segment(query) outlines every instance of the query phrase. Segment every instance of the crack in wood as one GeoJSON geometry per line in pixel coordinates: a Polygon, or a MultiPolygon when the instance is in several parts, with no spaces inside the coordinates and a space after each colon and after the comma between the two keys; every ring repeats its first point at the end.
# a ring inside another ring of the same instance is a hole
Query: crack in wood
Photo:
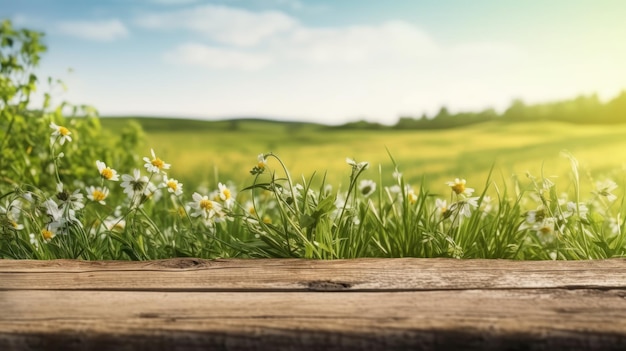
{"type": "Polygon", "coordinates": [[[211,266],[212,264],[211,260],[200,259],[196,258],[176,258],[173,259],[154,261],[154,265],[161,267],[168,268],[186,269],[191,268],[199,268],[211,266]]]}
{"type": "Polygon", "coordinates": [[[316,281],[302,282],[301,284],[305,285],[309,291],[345,291],[350,289],[354,284],[346,282],[341,282],[326,280],[321,281],[316,281]]]}

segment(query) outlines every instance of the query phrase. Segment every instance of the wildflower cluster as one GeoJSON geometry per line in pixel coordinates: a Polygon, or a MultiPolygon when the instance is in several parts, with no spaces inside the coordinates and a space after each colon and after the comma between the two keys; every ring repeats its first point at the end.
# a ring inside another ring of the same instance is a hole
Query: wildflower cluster
{"type": "MultiPolygon", "coordinates": [[[[75,181],[69,184],[62,181],[59,165],[56,161],[65,156],[63,152],[57,153],[57,149],[72,142],[70,128],[51,122],[50,147],[53,158],[52,166],[57,180],[55,192],[51,195],[40,188],[29,190],[18,188],[2,196],[9,199],[6,207],[0,209],[6,217],[5,221],[10,224],[13,231],[29,231],[29,241],[36,253],[42,250],[41,244],[52,243],[54,239],[60,235],[68,235],[82,238],[82,244],[89,241],[94,237],[105,237],[107,233],[124,229],[127,218],[140,208],[149,200],[157,201],[161,196],[160,189],[167,188],[174,197],[182,194],[182,184],[166,175],[164,170],[169,169],[169,165],[157,158],[151,149],[152,159],[144,158],[150,176],[141,175],[139,169],[133,169],[133,175],[123,174],[120,185],[127,197],[118,202],[117,206],[106,206],[113,187],[120,179],[118,172],[99,159],[95,161],[95,168],[100,176],[91,178],[96,182],[87,185],[82,181],[75,181]],[[101,207],[93,209],[89,208],[97,205],[101,207]]],[[[59,245],[76,240],[72,238],[59,245]]]]}
{"type": "MultiPolygon", "coordinates": [[[[526,174],[532,185],[529,196],[523,199],[532,207],[534,202],[534,208],[530,209],[523,214],[523,221],[519,226],[520,230],[530,232],[531,236],[527,237],[527,244],[547,250],[550,259],[563,258],[573,255],[577,258],[593,258],[598,254],[596,250],[613,253],[623,249],[623,240],[622,236],[624,223],[621,211],[617,210],[615,204],[617,197],[614,193],[618,187],[614,181],[609,179],[595,182],[595,188],[590,192],[592,196],[583,201],[576,191],[573,196],[566,192],[559,192],[555,183],[549,178],[538,179],[530,174],[526,174]]],[[[574,189],[579,189],[577,174],[574,178],[574,189]]],[[[573,170],[577,170],[577,160],[571,159],[573,170]]]]}
{"type": "Polygon", "coordinates": [[[466,187],[466,180],[457,178],[453,181],[446,182],[451,189],[452,193],[451,194],[450,205],[444,199],[436,199],[436,206],[443,218],[448,219],[453,227],[457,227],[461,224],[463,220],[471,217],[472,210],[478,208],[478,202],[479,197],[471,197],[474,192],[474,188],[466,187]]]}

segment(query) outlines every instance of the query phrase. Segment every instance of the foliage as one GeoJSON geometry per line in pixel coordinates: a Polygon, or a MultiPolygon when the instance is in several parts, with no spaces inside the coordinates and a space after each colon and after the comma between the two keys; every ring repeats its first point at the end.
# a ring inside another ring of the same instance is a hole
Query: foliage
{"type": "MultiPolygon", "coordinates": [[[[618,184],[608,178],[591,183],[591,196],[584,196],[578,161],[569,153],[564,154],[570,165],[571,181],[558,184],[549,176],[528,174],[526,181],[517,180],[512,187],[494,181],[490,170],[482,189],[478,192],[460,177],[446,182],[446,194],[430,192],[424,184],[411,181],[403,174],[400,162],[387,150],[393,168],[372,170],[369,163],[346,158],[346,188],[329,181],[326,174],[295,179],[282,158],[272,152],[263,153],[246,163],[250,184],[240,189],[216,175],[214,185],[190,190],[170,174],[177,169],[154,151],[141,159],[132,153],[140,141],[142,131],[137,124],[127,126],[115,135],[106,135],[101,128],[96,111],[88,107],[72,107],[65,102],[53,109],[47,94],[41,109],[31,109],[31,97],[37,86],[37,78],[32,72],[45,48],[40,42],[41,34],[15,30],[5,21],[2,28],[2,133],[0,199],[0,258],[146,259],[188,256],[207,258],[222,257],[296,257],[326,259],[365,257],[435,257],[535,259],[591,259],[625,256],[624,198],[617,195],[618,184]],[[64,117],[66,111],[72,112],[72,118],[64,117]]],[[[224,126],[234,133],[258,133],[258,129],[246,130],[246,123],[224,126]]],[[[286,131],[292,135],[304,131],[290,124],[286,131]]]]}
{"type": "Polygon", "coordinates": [[[492,121],[517,122],[556,121],[580,124],[616,124],[626,122],[626,91],[624,91],[605,103],[601,102],[596,93],[589,96],[582,95],[573,99],[553,102],[529,105],[518,99],[513,100],[510,106],[502,113],[497,113],[494,109],[489,108],[479,112],[466,112],[450,113],[446,107],[442,107],[436,115],[430,117],[425,114],[419,117],[409,116],[401,116],[394,126],[388,127],[380,124],[363,121],[349,123],[335,127],[339,129],[386,129],[390,128],[402,130],[413,129],[424,130],[457,128],[492,121]]]}
{"type": "MultiPolygon", "coordinates": [[[[0,198],[2,202],[0,209],[3,214],[0,233],[12,246],[24,240],[15,229],[22,228],[14,219],[22,216],[19,198],[38,199],[49,198],[49,193],[57,190],[57,197],[72,193],[73,188],[83,187],[93,179],[93,159],[99,159],[121,165],[132,164],[137,160],[133,154],[123,151],[136,148],[141,136],[140,131],[131,129],[123,131],[116,137],[102,130],[96,109],[83,105],[76,106],[64,101],[53,107],[52,92],[64,87],[62,81],[47,78],[48,92],[37,92],[41,82],[34,72],[47,48],[43,43],[43,33],[13,27],[7,19],[0,24],[0,198]],[[60,184],[64,188],[58,191],[60,184]]],[[[30,215],[39,217],[42,203],[32,202],[30,215]]],[[[30,230],[40,232],[46,228],[40,223],[30,230]]]]}
{"type": "Polygon", "coordinates": [[[124,148],[135,148],[140,141],[140,130],[124,130],[118,138],[103,132],[95,108],[83,105],[75,106],[65,102],[52,107],[51,91],[63,86],[62,82],[48,78],[49,91],[36,95],[39,80],[34,71],[47,47],[41,42],[44,34],[26,29],[14,29],[10,21],[4,20],[0,28],[0,138],[0,189],[5,190],[13,186],[26,185],[44,189],[54,189],[60,180],[70,184],[83,181],[92,173],[92,159],[100,159],[122,165],[134,163],[135,159],[132,154],[121,152],[124,148]],[[81,143],[83,147],[79,148],[74,143],[64,148],[62,153],[55,153],[55,143],[49,142],[51,123],[67,126],[73,140],[81,143]],[[42,100],[40,108],[32,108],[36,100],[42,100]],[[57,164],[59,173],[55,174],[53,164],[57,164]]]}

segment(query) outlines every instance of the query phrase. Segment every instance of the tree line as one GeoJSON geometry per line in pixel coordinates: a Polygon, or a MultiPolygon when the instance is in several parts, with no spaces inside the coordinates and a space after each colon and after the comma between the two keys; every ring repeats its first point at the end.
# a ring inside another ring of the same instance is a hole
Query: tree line
{"type": "Polygon", "coordinates": [[[504,112],[499,113],[492,108],[477,112],[467,112],[451,113],[444,105],[435,116],[422,115],[418,117],[412,116],[401,116],[395,125],[387,126],[377,123],[368,122],[363,120],[349,123],[336,127],[344,129],[440,129],[460,127],[490,121],[517,122],[542,121],[558,121],[579,124],[614,124],[626,122],[626,91],[622,91],[618,96],[606,102],[602,102],[596,93],[588,96],[582,95],[572,99],[553,102],[534,104],[526,104],[522,99],[515,99],[504,112]]]}

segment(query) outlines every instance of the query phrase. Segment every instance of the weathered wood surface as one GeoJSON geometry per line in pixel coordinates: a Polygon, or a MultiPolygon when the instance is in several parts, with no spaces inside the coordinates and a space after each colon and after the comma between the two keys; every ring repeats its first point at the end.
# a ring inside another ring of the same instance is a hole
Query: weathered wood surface
{"type": "Polygon", "coordinates": [[[26,261],[0,260],[0,350],[247,350],[254,349],[283,350],[375,350],[411,349],[418,350],[626,350],[626,259],[576,262],[425,259],[372,259],[325,261],[297,260],[219,260],[173,259],[147,262],[26,261]]]}

